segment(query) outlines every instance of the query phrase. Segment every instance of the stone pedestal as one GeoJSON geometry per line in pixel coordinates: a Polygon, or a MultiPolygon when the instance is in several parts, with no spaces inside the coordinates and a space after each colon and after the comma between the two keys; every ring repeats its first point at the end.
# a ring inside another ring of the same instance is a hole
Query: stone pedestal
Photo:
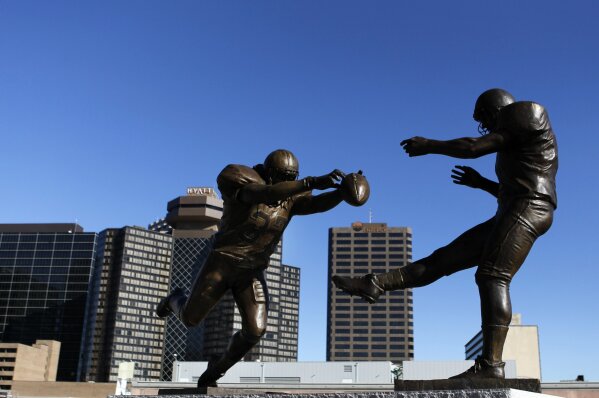
{"type": "MultiPolygon", "coordinates": [[[[463,390],[455,389],[420,391],[406,391],[384,392],[375,391],[365,392],[349,392],[337,393],[333,391],[320,393],[312,393],[290,392],[286,393],[274,392],[257,392],[257,390],[236,389],[210,388],[203,392],[196,389],[176,389],[164,390],[157,395],[172,398],[205,398],[208,396],[217,396],[223,398],[342,398],[555,398],[548,395],[525,391],[507,388],[501,389],[467,389],[463,390]]],[[[136,398],[156,398],[157,396],[136,396],[136,398]]],[[[127,398],[124,396],[118,396],[118,398],[127,398]]],[[[117,398],[117,396],[113,396],[110,398],[117,398]]]]}
{"type": "Polygon", "coordinates": [[[531,392],[540,393],[541,389],[540,380],[536,379],[449,379],[427,380],[395,380],[395,391],[421,391],[444,390],[488,390],[513,389],[531,392]]]}

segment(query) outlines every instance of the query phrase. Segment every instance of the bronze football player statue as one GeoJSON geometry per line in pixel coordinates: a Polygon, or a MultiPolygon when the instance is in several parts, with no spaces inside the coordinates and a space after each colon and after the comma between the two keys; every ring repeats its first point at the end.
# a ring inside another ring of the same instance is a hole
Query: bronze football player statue
{"type": "Polygon", "coordinates": [[[226,166],[218,176],[217,183],[224,202],[223,214],[218,232],[215,236],[213,248],[195,280],[189,296],[185,295],[182,289],[175,289],[157,305],[157,316],[165,317],[172,313],[188,327],[197,326],[227,291],[231,290],[242,319],[242,329],[234,334],[225,353],[218,360],[210,362],[207,369],[198,379],[198,388],[216,386],[216,382],[229,368],[242,359],[264,334],[267,326],[268,292],[264,274],[270,258],[291,218],[296,215],[305,215],[328,211],[336,206],[344,199],[354,205],[361,205],[368,199],[369,185],[361,174],[345,174],[338,170],[319,177],[308,177],[298,180],[299,166],[297,158],[288,150],[276,150],[268,155],[264,163],[251,167],[233,164],[226,166]],[[313,197],[312,190],[325,190],[331,188],[335,189],[313,197]],[[353,194],[348,187],[350,180],[355,182],[353,194]]]}
{"type": "Polygon", "coordinates": [[[499,183],[487,180],[472,169],[460,166],[453,170],[453,178],[456,183],[482,189],[497,197],[498,207],[496,214],[489,220],[470,229],[446,246],[436,250],[427,257],[385,274],[376,275],[370,274],[357,278],[334,276],[333,280],[337,287],[353,295],[358,295],[373,304],[384,291],[424,286],[458,271],[477,266],[476,277],[481,303],[483,345],[482,355],[477,358],[473,367],[452,378],[504,378],[503,348],[512,314],[509,290],[511,280],[522,264],[536,239],[550,228],[557,203],[555,180],[558,164],[557,144],[547,113],[543,106],[533,102],[516,102],[510,93],[500,89],[491,89],[480,95],[476,102],[473,118],[479,123],[480,137],[439,141],[416,136],[400,143],[410,157],[431,154],[437,154],[460,158],[476,158],[496,152],[496,172],[499,183]]]}

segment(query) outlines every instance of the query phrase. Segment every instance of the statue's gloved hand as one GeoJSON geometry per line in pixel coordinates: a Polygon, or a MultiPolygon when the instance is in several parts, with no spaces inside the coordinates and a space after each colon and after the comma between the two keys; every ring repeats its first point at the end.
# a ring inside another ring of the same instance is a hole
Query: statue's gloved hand
{"type": "Polygon", "coordinates": [[[322,176],[316,177],[308,177],[305,179],[309,181],[309,188],[313,189],[322,190],[337,187],[339,183],[345,175],[341,170],[335,169],[330,173],[322,176]]]}
{"type": "Polygon", "coordinates": [[[483,178],[476,170],[468,166],[464,166],[456,165],[454,169],[452,169],[452,173],[451,177],[456,184],[463,185],[474,188],[478,188],[481,186],[481,182],[483,178]]]}
{"type": "Polygon", "coordinates": [[[429,140],[423,137],[416,136],[409,139],[403,140],[400,144],[408,155],[411,157],[424,155],[429,154],[429,140]]]}

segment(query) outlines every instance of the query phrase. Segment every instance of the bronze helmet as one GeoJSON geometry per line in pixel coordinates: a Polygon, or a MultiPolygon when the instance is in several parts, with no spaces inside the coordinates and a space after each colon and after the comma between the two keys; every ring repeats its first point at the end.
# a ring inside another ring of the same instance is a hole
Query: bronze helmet
{"type": "Polygon", "coordinates": [[[478,98],[476,102],[473,117],[479,124],[479,132],[482,134],[488,133],[489,128],[494,127],[499,110],[505,106],[515,102],[515,98],[508,92],[499,88],[493,88],[482,93],[478,98]]]}
{"type": "Polygon", "coordinates": [[[264,168],[267,176],[271,181],[269,182],[274,183],[284,181],[291,181],[296,180],[299,174],[299,161],[292,152],[283,149],[279,149],[270,153],[266,158],[264,162],[264,168]]]}

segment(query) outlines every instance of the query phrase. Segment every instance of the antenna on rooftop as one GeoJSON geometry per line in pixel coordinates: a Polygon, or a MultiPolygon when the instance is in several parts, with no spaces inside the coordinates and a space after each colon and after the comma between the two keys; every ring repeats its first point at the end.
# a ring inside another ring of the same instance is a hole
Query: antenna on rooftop
{"type": "Polygon", "coordinates": [[[74,222],[72,230],[69,230],[68,233],[73,233],[77,232],[77,228],[76,228],[78,220],[79,219],[75,218],[75,222],[74,222]]]}
{"type": "Polygon", "coordinates": [[[372,213],[372,209],[369,209],[369,223],[372,223],[373,216],[372,213]]]}

